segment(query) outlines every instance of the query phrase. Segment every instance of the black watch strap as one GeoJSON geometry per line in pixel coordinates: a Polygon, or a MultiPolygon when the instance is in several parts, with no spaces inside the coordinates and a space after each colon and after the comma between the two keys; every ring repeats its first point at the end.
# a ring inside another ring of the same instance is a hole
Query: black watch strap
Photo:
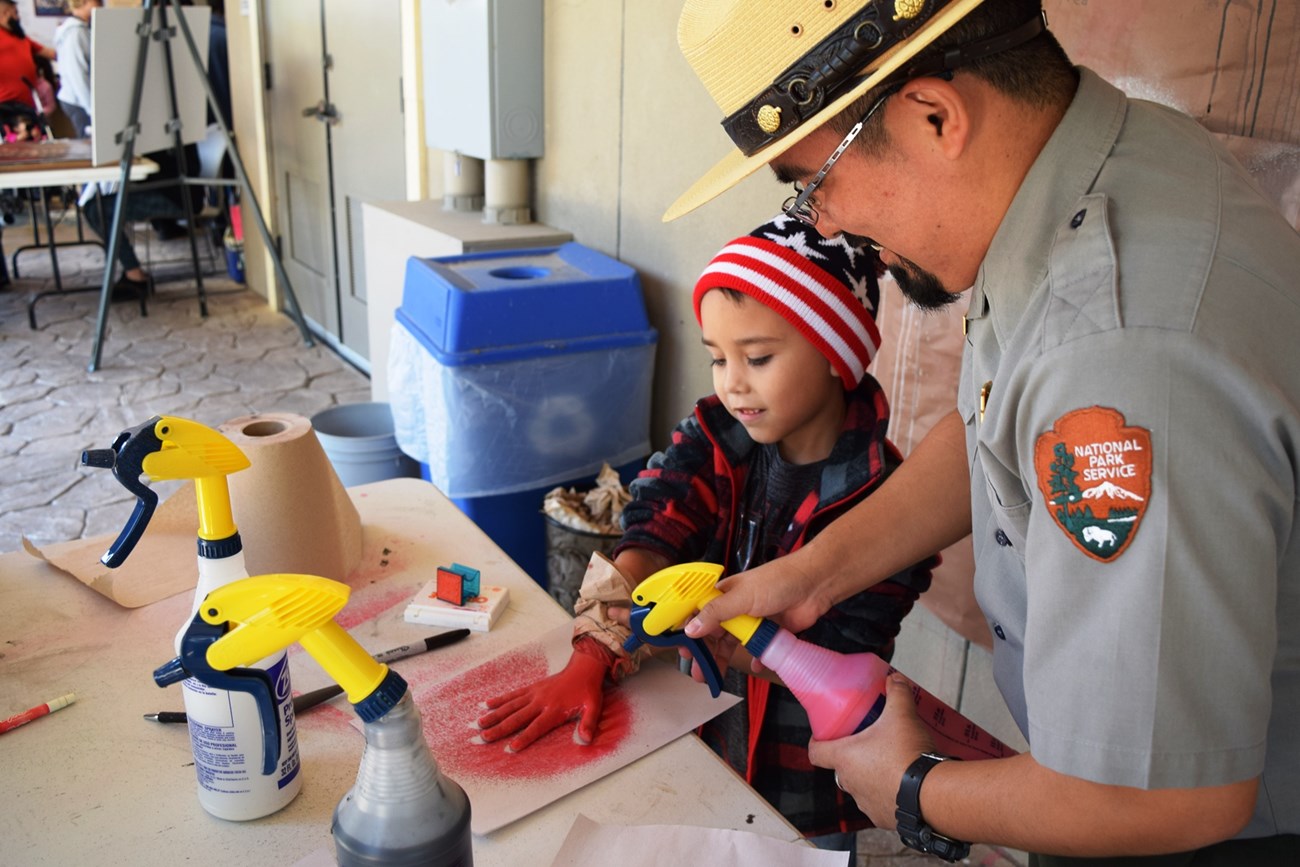
{"type": "Polygon", "coordinates": [[[925,777],[934,766],[946,760],[956,758],[927,753],[923,753],[905,771],[896,797],[897,808],[896,812],[897,830],[904,845],[924,853],[935,855],[945,861],[952,862],[965,858],[969,853],[971,844],[940,835],[928,825],[922,816],[919,801],[921,785],[925,777]]]}

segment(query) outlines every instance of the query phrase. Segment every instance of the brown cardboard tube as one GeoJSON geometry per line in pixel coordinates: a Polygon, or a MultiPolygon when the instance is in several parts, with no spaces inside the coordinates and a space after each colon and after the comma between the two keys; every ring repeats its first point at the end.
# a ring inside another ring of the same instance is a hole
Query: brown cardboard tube
{"type": "Polygon", "coordinates": [[[244,546],[247,567],[250,575],[280,572],[311,574],[342,581],[355,569],[361,557],[362,531],[359,515],[319,442],[308,418],[290,413],[262,413],[229,420],[217,428],[246,454],[252,466],[229,477],[233,512],[244,546]]]}

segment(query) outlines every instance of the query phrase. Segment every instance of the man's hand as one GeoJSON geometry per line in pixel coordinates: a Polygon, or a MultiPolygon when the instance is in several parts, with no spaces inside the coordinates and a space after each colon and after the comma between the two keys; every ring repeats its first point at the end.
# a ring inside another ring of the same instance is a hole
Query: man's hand
{"type": "Polygon", "coordinates": [[[572,719],[579,719],[574,736],[577,743],[590,744],[596,735],[603,707],[603,684],[613,660],[613,654],[592,639],[579,639],[565,668],[532,684],[488,700],[489,712],[477,720],[483,742],[492,743],[519,733],[507,745],[508,751],[517,752],[526,748],[539,738],[572,719]]]}
{"type": "Polygon", "coordinates": [[[795,634],[809,627],[834,604],[872,586],[936,553],[971,532],[969,473],[964,421],[955,409],[936,424],[907,459],[874,492],[824,528],[810,543],[772,562],[728,578],[718,584],[725,594],[710,603],[686,626],[687,635],[698,637],[716,632],[720,622],[742,614],[774,618],[795,634]]]}
{"type": "Polygon", "coordinates": [[[885,708],[877,721],[861,733],[832,741],[811,740],[809,747],[809,757],[813,765],[833,769],[842,788],[849,793],[877,827],[892,830],[896,825],[895,812],[898,787],[907,768],[921,753],[935,750],[928,731],[916,714],[910,682],[902,674],[894,673],[888,677],[885,708]]]}
{"type": "Polygon", "coordinates": [[[818,591],[823,584],[802,571],[804,548],[769,563],[724,579],[716,585],[724,594],[706,605],[684,628],[691,637],[710,635],[718,631],[720,622],[744,614],[775,619],[783,626],[796,634],[810,627],[831,607],[835,600],[821,596],[818,591]]]}

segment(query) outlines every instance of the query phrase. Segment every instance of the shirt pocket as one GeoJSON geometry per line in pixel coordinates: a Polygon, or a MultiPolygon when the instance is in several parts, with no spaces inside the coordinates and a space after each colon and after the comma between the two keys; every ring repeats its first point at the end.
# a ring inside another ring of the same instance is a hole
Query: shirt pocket
{"type": "Polygon", "coordinates": [[[1022,558],[1032,505],[1032,494],[1019,474],[1004,464],[986,443],[980,442],[977,446],[977,459],[980,463],[986,491],[998,530],[1005,534],[1007,542],[1022,558]]]}

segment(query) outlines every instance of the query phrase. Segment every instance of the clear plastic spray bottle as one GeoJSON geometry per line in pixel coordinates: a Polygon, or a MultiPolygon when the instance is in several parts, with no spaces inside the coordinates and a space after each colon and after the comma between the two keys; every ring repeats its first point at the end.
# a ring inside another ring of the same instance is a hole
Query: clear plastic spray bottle
{"type": "MultiPolygon", "coordinates": [[[[814,738],[830,741],[861,731],[876,721],[885,707],[886,678],[894,669],[875,653],[842,654],[802,640],[770,620],[743,615],[720,623],[723,629],[740,640],[749,653],[781,678],[807,712],[814,738]]],[[[708,563],[686,563],[664,569],[644,580],[632,593],[633,608],[629,619],[633,635],[627,642],[628,651],[640,644],[686,647],[694,656],[715,697],[721,690],[721,676],[716,663],[704,644],[680,631],[682,624],[720,593],[715,586],[723,567],[708,563]]],[[[939,751],[965,759],[999,758],[1016,752],[930,693],[913,684],[912,692],[919,716],[929,728],[939,751]]]]}
{"type": "Polygon", "coordinates": [[[280,759],[283,740],[273,684],[262,671],[246,667],[249,660],[297,641],[342,688],[364,726],[366,744],[355,784],[337,805],[333,817],[332,833],[339,867],[472,867],[471,807],[463,788],[441,772],[424,737],[420,714],[403,678],[370,656],[333,618],[345,606],[351,592],[346,585],[316,576],[272,573],[227,584],[207,595],[185,632],[178,657],[155,671],[155,681],[162,687],[189,677],[244,695],[261,710],[262,764],[270,772],[280,759]]]}
{"type": "MultiPolygon", "coordinates": [[[[111,469],[118,480],[137,497],[136,509],[101,562],[113,568],[124,562],[143,534],[157,504],[157,494],[140,480],[143,474],[153,481],[193,479],[198,507],[198,583],[190,615],[192,619],[205,595],[220,587],[248,577],[240,536],[234,522],[226,476],[249,466],[248,458],[222,434],[201,424],[181,418],[157,417],[120,433],[111,448],[83,451],[82,464],[111,469]]],[[[282,648],[252,666],[264,670],[273,684],[282,741],[277,766],[267,774],[262,767],[262,729],[256,704],[248,694],[213,688],[192,677],[184,682],[184,698],[201,806],[215,817],[238,821],[254,819],[274,813],[292,801],[302,787],[288,661],[282,648]]],[[[175,638],[177,654],[188,621],[175,638]]]]}

